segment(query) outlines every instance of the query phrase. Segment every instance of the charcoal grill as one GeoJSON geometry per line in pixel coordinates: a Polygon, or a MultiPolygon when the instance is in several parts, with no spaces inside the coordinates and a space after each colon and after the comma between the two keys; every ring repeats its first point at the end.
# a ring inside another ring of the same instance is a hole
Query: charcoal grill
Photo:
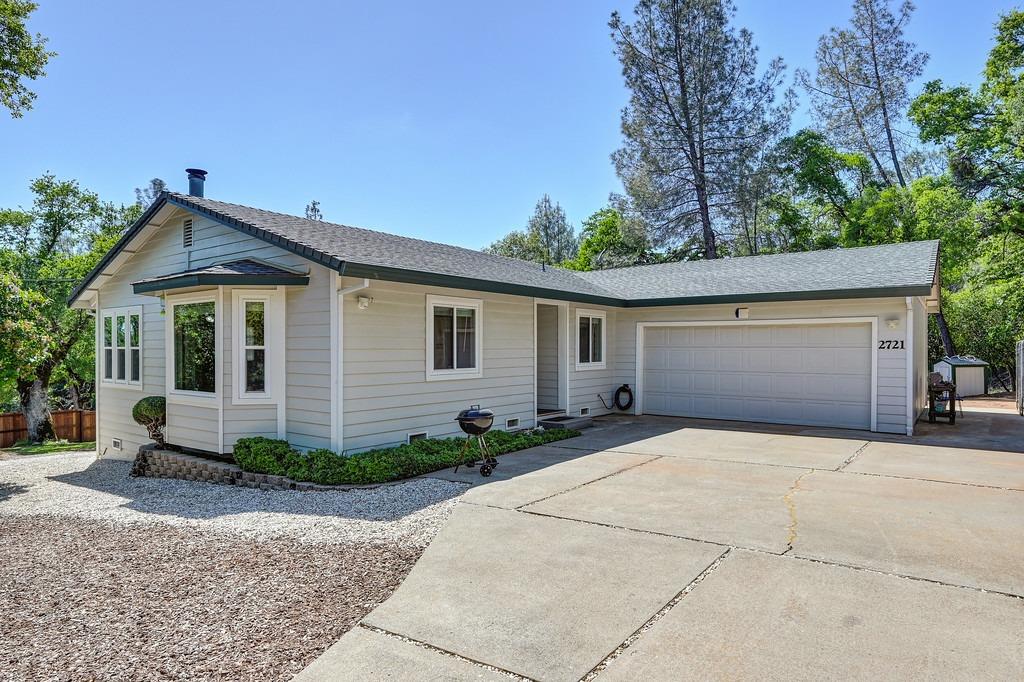
{"type": "Polygon", "coordinates": [[[490,476],[497,464],[497,460],[493,457],[485,440],[485,435],[493,425],[494,417],[494,411],[487,409],[481,409],[479,405],[474,405],[469,408],[461,411],[456,418],[462,431],[468,435],[462,450],[463,461],[454,468],[456,473],[460,465],[473,468],[479,465],[479,471],[482,477],[490,476]],[[480,459],[468,455],[470,446],[475,438],[480,454],[480,459]]]}

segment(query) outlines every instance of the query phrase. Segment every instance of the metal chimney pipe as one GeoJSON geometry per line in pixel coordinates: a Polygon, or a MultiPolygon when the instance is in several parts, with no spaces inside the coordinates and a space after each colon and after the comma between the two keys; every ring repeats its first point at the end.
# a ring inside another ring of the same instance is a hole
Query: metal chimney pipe
{"type": "Polygon", "coordinates": [[[204,187],[207,171],[195,168],[188,168],[186,171],[189,183],[189,195],[202,198],[204,195],[204,187]]]}

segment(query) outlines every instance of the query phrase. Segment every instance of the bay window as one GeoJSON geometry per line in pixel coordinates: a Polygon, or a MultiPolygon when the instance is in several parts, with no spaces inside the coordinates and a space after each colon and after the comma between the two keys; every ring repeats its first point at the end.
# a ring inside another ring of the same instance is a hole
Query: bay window
{"type": "Polygon", "coordinates": [[[605,312],[577,309],[577,354],[576,363],[577,369],[600,369],[605,368],[606,327],[606,317],[605,312]]]}
{"type": "Polygon", "coordinates": [[[449,298],[433,296],[427,296],[426,336],[427,340],[427,379],[473,378],[482,376],[482,328],[481,323],[482,301],[475,299],[449,298]]]}
{"type": "Polygon", "coordinates": [[[112,308],[103,310],[100,316],[102,353],[101,358],[101,379],[102,383],[123,384],[127,386],[141,388],[142,382],[141,369],[142,355],[141,335],[142,331],[142,306],[112,308]]]}
{"type": "Polygon", "coordinates": [[[170,302],[171,331],[173,360],[172,364],[173,378],[173,392],[213,396],[217,393],[217,306],[214,299],[175,302],[170,302]]]}

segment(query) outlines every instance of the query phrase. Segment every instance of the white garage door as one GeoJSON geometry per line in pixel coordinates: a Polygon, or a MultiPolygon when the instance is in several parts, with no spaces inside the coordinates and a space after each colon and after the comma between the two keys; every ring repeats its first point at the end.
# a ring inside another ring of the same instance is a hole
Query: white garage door
{"type": "Polygon", "coordinates": [[[873,342],[870,322],[847,324],[812,324],[648,327],[644,330],[642,411],[647,414],[870,429],[871,423],[871,373],[873,342]]]}

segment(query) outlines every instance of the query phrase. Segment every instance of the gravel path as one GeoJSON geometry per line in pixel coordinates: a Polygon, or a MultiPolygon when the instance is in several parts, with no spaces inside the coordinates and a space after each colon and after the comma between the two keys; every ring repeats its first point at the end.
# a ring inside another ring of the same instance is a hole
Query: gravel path
{"type": "Polygon", "coordinates": [[[285,680],[297,673],[395,589],[450,512],[463,485],[429,479],[369,490],[306,493],[252,490],[192,482],[128,478],[129,463],[96,460],[91,452],[0,461],[0,658],[0,680],[178,679],[285,680]]]}
{"type": "Polygon", "coordinates": [[[436,479],[416,479],[404,484],[348,491],[315,492],[269,491],[168,479],[130,478],[130,462],[97,459],[89,452],[0,461],[0,515],[49,515],[136,525],[167,524],[234,533],[257,539],[288,538],[307,543],[390,542],[426,546],[466,486],[436,479]]]}

